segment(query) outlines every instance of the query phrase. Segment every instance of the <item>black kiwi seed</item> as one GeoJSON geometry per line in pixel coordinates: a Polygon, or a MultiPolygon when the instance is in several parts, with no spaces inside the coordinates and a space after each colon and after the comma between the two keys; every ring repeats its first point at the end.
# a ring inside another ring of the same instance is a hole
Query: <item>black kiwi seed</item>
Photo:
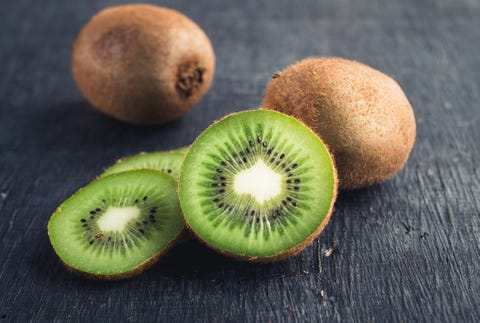
{"type": "Polygon", "coordinates": [[[79,221],[84,222],[88,221],[87,220],[83,218],[79,221]]]}
{"type": "Polygon", "coordinates": [[[249,140],[249,144],[252,148],[254,146],[254,142],[251,140],[249,140]]]}
{"type": "Polygon", "coordinates": [[[95,212],[97,211],[93,210],[89,212],[91,215],[95,215],[97,213],[95,212]]]}
{"type": "Polygon", "coordinates": [[[262,145],[264,145],[262,146],[266,148],[268,145],[268,144],[265,140],[262,145]]]}
{"type": "Polygon", "coordinates": [[[148,196],[144,196],[143,199],[143,201],[146,201],[148,198],[148,196]]]}

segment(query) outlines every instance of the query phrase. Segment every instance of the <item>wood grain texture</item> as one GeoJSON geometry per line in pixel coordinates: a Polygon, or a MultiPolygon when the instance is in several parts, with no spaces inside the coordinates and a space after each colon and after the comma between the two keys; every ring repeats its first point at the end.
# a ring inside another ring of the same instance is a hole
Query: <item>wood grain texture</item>
{"type": "Polygon", "coordinates": [[[180,10],[201,25],[211,39],[217,56],[217,73],[211,90],[196,108],[180,119],[162,127],[135,127],[103,117],[86,103],[75,88],[70,71],[71,46],[78,31],[97,10],[120,1],[46,1],[16,0],[2,4],[0,19],[0,237],[0,322],[45,321],[279,321],[480,322],[480,2],[472,0],[340,1],[162,1],[163,5],[180,10]],[[137,278],[121,282],[94,282],[72,275],[61,266],[48,241],[46,226],[50,215],[61,202],[118,158],[144,151],[171,149],[189,144],[211,122],[229,113],[257,106],[271,74],[304,57],[321,55],[341,56],[361,61],[385,72],[397,80],[409,98],[417,117],[417,141],[406,168],[390,181],[368,189],[340,194],[332,219],[323,234],[299,256],[277,264],[251,265],[224,258],[193,241],[177,247],[151,269],[137,278]]]}

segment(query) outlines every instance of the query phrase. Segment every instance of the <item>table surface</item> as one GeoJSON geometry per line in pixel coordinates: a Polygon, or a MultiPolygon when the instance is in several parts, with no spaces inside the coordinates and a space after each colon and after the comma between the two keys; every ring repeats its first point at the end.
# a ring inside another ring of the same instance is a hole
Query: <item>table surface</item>
{"type": "Polygon", "coordinates": [[[194,110],[166,126],[136,127],[107,118],[90,107],[75,87],[70,72],[71,47],[76,34],[96,11],[121,1],[52,1],[14,0],[3,4],[0,14],[0,236],[0,321],[49,321],[54,320],[111,321],[433,321],[480,322],[480,123],[480,2],[472,0],[339,1],[206,1],[168,0],[161,4],[183,12],[201,25],[211,39],[217,55],[217,70],[213,87],[194,110]],[[400,83],[414,107],[417,124],[417,140],[407,165],[397,176],[383,184],[357,191],[340,193],[333,216],[325,231],[300,255],[284,262],[264,265],[248,264],[225,258],[194,241],[178,246],[149,270],[136,278],[118,282],[90,281],[71,274],[60,263],[49,243],[46,226],[50,215],[63,200],[90,181],[117,158],[145,151],[167,150],[190,144],[211,122],[231,112],[258,107],[271,74],[296,61],[309,56],[340,56],[362,61],[390,75],[400,83]]]}

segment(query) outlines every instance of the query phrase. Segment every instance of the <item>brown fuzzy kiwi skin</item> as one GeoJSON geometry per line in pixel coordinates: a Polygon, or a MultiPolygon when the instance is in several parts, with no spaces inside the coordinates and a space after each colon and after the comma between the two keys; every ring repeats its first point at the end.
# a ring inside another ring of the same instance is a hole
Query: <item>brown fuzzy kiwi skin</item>
{"type": "Polygon", "coordinates": [[[296,117],[314,130],[330,148],[336,162],[340,183],[340,189],[351,190],[383,182],[393,176],[403,168],[414,145],[416,130],[414,112],[406,96],[396,81],[381,72],[359,62],[335,57],[307,58],[274,75],[265,92],[262,107],[282,112],[296,117]]]}
{"type": "MultiPolygon", "coordinates": [[[[333,193],[331,202],[328,213],[319,226],[301,243],[287,250],[284,250],[274,255],[265,257],[257,257],[232,253],[217,247],[209,243],[196,234],[194,230],[190,226],[185,216],[184,215],[185,213],[182,208],[182,213],[186,227],[185,231],[190,233],[195,238],[206,246],[222,255],[241,261],[244,261],[252,263],[270,263],[285,260],[299,253],[312,243],[315,238],[317,238],[327,225],[334,211],[334,206],[338,193],[339,180],[334,158],[333,158],[329,148],[321,138],[307,125],[307,128],[317,137],[322,141],[327,150],[331,162],[333,166],[334,176],[334,180],[333,193]]],[[[230,113],[222,118],[213,122],[207,129],[231,115],[230,113]]],[[[179,186],[177,186],[177,194],[180,196],[179,186]]],[[[289,116],[301,122],[300,120],[291,115],[289,116]]]]}
{"type": "Polygon", "coordinates": [[[74,79],[78,87],[87,100],[100,111],[117,119],[138,125],[161,124],[174,120],[191,109],[210,88],[215,69],[215,55],[209,39],[200,27],[186,16],[174,10],[146,4],[134,4],[113,7],[100,11],[84,26],[74,43],[72,58],[72,70],[74,79]]]}

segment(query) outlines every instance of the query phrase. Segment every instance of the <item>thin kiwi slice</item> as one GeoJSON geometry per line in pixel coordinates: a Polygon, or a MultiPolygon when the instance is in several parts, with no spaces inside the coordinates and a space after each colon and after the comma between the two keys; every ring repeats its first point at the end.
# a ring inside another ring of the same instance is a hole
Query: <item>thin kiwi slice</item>
{"type": "Polygon", "coordinates": [[[332,158],[323,142],[306,126],[294,118],[278,112],[265,110],[255,110],[233,114],[214,124],[200,135],[190,148],[184,161],[180,175],[179,190],[180,201],[186,222],[198,238],[217,251],[244,260],[265,262],[283,259],[297,253],[308,245],[323,230],[332,212],[337,190],[337,176],[332,158]]]}
{"type": "Polygon", "coordinates": [[[166,252],[183,230],[184,224],[176,191],[176,180],[164,173],[152,170],[133,170],[104,177],[89,184],[66,200],[53,214],[48,224],[48,232],[51,243],[55,251],[66,266],[76,272],[95,278],[112,280],[132,276],[142,271],[155,262],[161,254],[166,252]]]}
{"type": "Polygon", "coordinates": [[[129,170],[138,169],[153,169],[162,171],[178,179],[179,173],[184,156],[184,153],[175,151],[167,151],[161,152],[141,153],[137,155],[118,160],[115,164],[104,171],[100,176],[101,177],[129,170]]]}
{"type": "Polygon", "coordinates": [[[172,152],[179,153],[183,155],[186,155],[187,151],[188,153],[189,146],[184,146],[186,147],[182,147],[171,151],[172,152]]]}

